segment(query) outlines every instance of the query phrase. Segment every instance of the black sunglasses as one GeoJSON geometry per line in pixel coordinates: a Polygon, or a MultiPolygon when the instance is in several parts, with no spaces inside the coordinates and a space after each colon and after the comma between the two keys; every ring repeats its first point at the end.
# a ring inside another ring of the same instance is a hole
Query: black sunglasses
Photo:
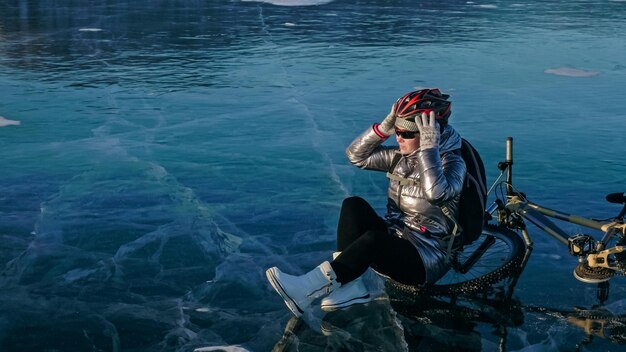
{"type": "Polygon", "coordinates": [[[418,134],[419,136],[419,132],[415,131],[416,132],[410,131],[403,131],[395,130],[396,135],[402,138],[403,139],[414,139],[418,134]]]}

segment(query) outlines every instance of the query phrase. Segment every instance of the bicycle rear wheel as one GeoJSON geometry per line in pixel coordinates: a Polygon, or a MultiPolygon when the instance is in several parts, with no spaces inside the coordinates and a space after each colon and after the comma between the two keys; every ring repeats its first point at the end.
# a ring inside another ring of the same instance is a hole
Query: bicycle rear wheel
{"type": "Polygon", "coordinates": [[[406,293],[457,294],[472,293],[482,291],[517,272],[524,255],[524,242],[518,234],[506,228],[491,225],[487,225],[478,239],[469,245],[464,246],[463,251],[457,253],[457,260],[461,263],[465,263],[470,256],[486,241],[493,242],[484,253],[467,272],[463,273],[451,269],[448,273],[434,284],[427,286],[412,286],[401,284],[389,279],[386,287],[406,293]]]}

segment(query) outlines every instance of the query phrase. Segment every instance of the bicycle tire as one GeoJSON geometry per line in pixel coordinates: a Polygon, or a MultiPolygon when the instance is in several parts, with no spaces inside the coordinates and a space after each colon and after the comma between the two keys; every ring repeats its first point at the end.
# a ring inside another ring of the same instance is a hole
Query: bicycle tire
{"type": "Polygon", "coordinates": [[[387,279],[387,288],[400,293],[413,295],[425,293],[439,295],[464,294],[483,292],[493,285],[505,279],[518,272],[520,264],[524,256],[525,246],[522,238],[515,232],[507,228],[489,224],[484,228],[480,237],[472,243],[464,246],[463,251],[458,254],[465,260],[488,236],[492,236],[496,241],[480,258],[467,273],[463,274],[452,269],[433,285],[419,286],[412,286],[399,283],[391,279],[387,279]]]}

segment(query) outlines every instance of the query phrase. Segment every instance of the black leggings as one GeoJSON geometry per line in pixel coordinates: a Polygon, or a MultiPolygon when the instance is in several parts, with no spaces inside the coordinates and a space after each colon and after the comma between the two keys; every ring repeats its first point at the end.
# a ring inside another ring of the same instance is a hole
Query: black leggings
{"type": "Polygon", "coordinates": [[[337,281],[344,284],[361,276],[370,266],[380,273],[384,274],[401,283],[412,285],[417,285],[425,282],[425,270],[422,260],[414,246],[407,240],[395,236],[389,233],[385,222],[365,200],[359,197],[350,197],[343,200],[337,231],[337,248],[341,253],[331,264],[337,276],[337,281]]]}

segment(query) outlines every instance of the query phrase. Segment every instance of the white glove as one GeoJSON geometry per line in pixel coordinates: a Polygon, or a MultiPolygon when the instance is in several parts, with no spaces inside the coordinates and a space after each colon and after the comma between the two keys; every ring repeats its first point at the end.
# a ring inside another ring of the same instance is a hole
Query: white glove
{"type": "Polygon", "coordinates": [[[396,116],[394,111],[395,109],[395,102],[392,106],[391,110],[387,116],[385,118],[378,126],[378,130],[385,135],[388,136],[394,133],[395,131],[394,127],[396,119],[396,116]]]}
{"type": "Polygon", "coordinates": [[[426,113],[422,113],[420,116],[416,116],[415,121],[418,127],[420,134],[420,149],[422,150],[439,147],[440,133],[440,128],[435,116],[435,112],[431,111],[429,116],[426,115],[426,113]]]}

